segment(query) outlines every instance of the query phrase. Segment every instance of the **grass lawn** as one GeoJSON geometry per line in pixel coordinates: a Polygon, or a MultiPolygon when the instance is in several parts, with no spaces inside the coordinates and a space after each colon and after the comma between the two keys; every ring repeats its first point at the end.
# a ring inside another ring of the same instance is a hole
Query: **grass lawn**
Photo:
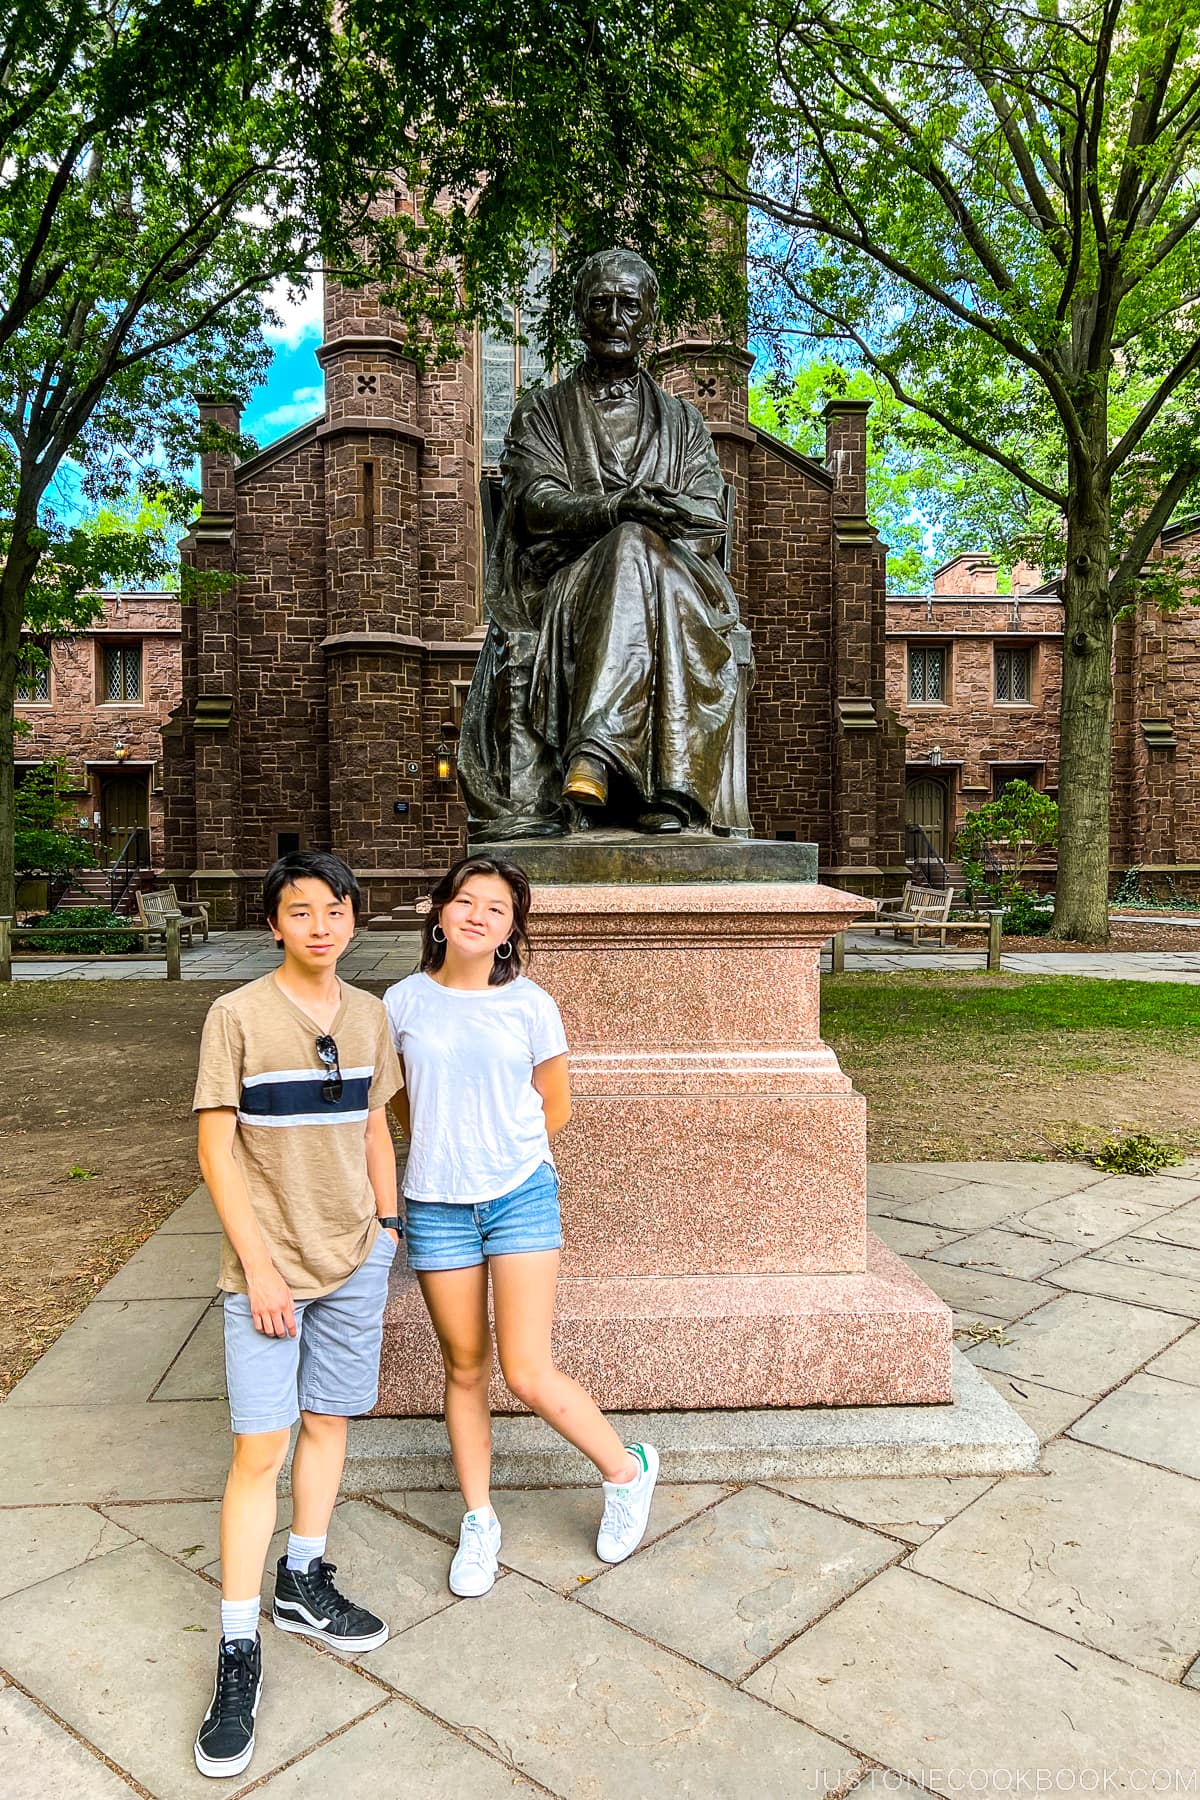
{"type": "MultiPolygon", "coordinates": [[[[851,974],[823,982],[825,1034],[868,1103],[869,1155],[876,1161],[1054,1158],[1074,1141],[1097,1142],[1116,1129],[1145,1130],[1190,1150],[1200,1147],[1200,987],[961,973],[851,974]]],[[[199,1034],[207,1007],[229,982],[23,982],[0,990],[0,1211],[7,1253],[0,1269],[0,1394],[4,1393],[196,1182],[194,1126],[190,1109],[199,1034]]]]}
{"type": "Polygon", "coordinates": [[[828,977],[822,983],[823,1031],[858,1088],[867,1095],[870,1156],[877,1161],[1055,1158],[1070,1154],[1068,1146],[1096,1143],[1116,1131],[1145,1130],[1186,1150],[1200,1148],[1200,987],[1182,984],[1003,975],[916,972],[828,977]]]}

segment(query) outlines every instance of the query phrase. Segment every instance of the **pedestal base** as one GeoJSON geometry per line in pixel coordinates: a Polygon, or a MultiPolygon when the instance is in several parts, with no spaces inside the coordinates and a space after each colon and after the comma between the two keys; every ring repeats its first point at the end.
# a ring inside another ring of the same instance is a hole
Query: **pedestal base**
{"type": "MultiPolygon", "coordinates": [[[[742,1274],[564,1278],[560,1284],[554,1331],[555,1360],[591,1392],[603,1408],[623,1411],[950,1403],[952,1326],[950,1310],[879,1241],[868,1233],[866,1270],[855,1275],[742,1274]]],[[[387,1312],[377,1414],[438,1415],[444,1407],[439,1351],[415,1278],[403,1269],[394,1274],[387,1312]]],[[[494,1411],[520,1411],[497,1373],[491,1386],[494,1411]]]]}

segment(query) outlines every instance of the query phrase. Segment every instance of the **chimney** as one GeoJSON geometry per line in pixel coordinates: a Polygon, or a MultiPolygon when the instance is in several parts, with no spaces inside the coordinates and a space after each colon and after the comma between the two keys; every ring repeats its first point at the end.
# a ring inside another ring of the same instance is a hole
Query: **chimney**
{"type": "MultiPolygon", "coordinates": [[[[235,458],[231,451],[203,449],[200,456],[202,513],[207,514],[232,515],[234,511],[234,480],[235,458]]],[[[197,395],[196,399],[201,428],[213,423],[232,434],[240,431],[241,401],[227,397],[197,395]]]]}
{"type": "Polygon", "coordinates": [[[858,517],[866,517],[866,488],[867,454],[866,438],[867,416],[873,403],[869,400],[837,398],[829,401],[823,409],[825,425],[825,464],[835,480],[835,511],[858,517]]]}

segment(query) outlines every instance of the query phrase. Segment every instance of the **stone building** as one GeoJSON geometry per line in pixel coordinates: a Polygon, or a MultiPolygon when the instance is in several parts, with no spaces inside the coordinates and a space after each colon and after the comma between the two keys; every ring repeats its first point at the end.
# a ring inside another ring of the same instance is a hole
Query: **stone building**
{"type": "MultiPolygon", "coordinates": [[[[503,339],[476,339],[456,364],[423,373],[407,355],[400,331],[373,294],[327,285],[325,303],[324,412],[240,465],[217,453],[202,458],[202,512],[180,549],[186,565],[230,577],[215,599],[184,609],[183,702],[164,739],[167,874],[212,903],[220,922],[255,923],[257,887],[270,860],[290,847],[333,847],[358,870],[370,911],[380,914],[420,893],[465,844],[465,817],[454,776],[453,739],[480,642],[483,559],[480,480],[495,463],[518,384],[541,372],[503,339]]],[[[753,639],[757,668],[748,732],[750,806],[756,835],[816,841],[825,875],[848,886],[892,889],[903,872],[903,737],[885,698],[884,553],[865,513],[865,403],[830,404],[825,462],[811,461],[747,423],[747,356],[696,339],[663,347],[652,366],[663,386],[692,400],[707,418],[736,500],[730,575],[753,639]]],[[[201,402],[202,415],[236,426],[236,406],[216,398],[201,402]]]]}
{"type": "MultiPolygon", "coordinates": [[[[984,555],[959,555],[936,572],[929,595],[887,597],[888,699],[906,728],[905,807],[907,854],[912,862],[953,861],[954,837],[968,810],[997,795],[1016,776],[1056,797],[1063,656],[1063,609],[1055,581],[1043,584],[1038,571],[1021,564],[1014,570],[1012,595],[997,594],[998,566],[984,555]]],[[[1190,605],[1167,615],[1145,600],[1117,622],[1114,662],[1115,697],[1110,856],[1114,877],[1135,865],[1167,867],[1183,893],[1200,889],[1200,607],[1190,605]]],[[[1200,519],[1168,527],[1154,555],[1200,559],[1200,519]]]]}
{"type": "Polygon", "coordinates": [[[164,856],[163,821],[162,728],[182,697],[180,599],[167,593],[140,593],[102,595],[100,615],[85,632],[39,644],[44,658],[30,659],[17,689],[16,716],[28,729],[16,738],[16,773],[48,760],[62,758],[67,771],[71,813],[104,860],[119,853],[135,828],[146,831],[143,855],[159,867],[164,856]]]}

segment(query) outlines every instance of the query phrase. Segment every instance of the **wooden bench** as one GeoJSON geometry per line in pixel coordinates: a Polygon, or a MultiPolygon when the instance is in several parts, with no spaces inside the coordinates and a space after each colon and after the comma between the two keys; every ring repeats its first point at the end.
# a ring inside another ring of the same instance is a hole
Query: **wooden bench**
{"type": "Polygon", "coordinates": [[[954,889],[937,890],[909,882],[906,886],[896,910],[891,910],[896,901],[882,901],[874,919],[852,927],[857,931],[881,932],[890,931],[897,940],[903,935],[909,937],[915,946],[920,943],[922,932],[938,933],[941,947],[945,948],[945,935],[954,894],[954,889]]]}
{"type": "Polygon", "coordinates": [[[197,930],[205,942],[209,937],[208,907],[202,902],[179,901],[172,883],[165,888],[150,892],[138,891],[136,896],[139,918],[149,934],[166,936],[166,924],[169,919],[178,920],[181,940],[190,945],[197,930]]]}
{"type": "MultiPolygon", "coordinates": [[[[956,920],[943,918],[931,927],[922,919],[920,928],[938,931],[943,949],[948,935],[987,933],[987,970],[995,972],[1001,969],[1001,939],[1003,908],[988,908],[987,917],[982,919],[956,920]]],[[[878,932],[892,929],[897,924],[904,925],[897,914],[892,914],[884,919],[852,924],[848,929],[857,932],[878,932]]],[[[839,974],[845,971],[845,932],[838,932],[832,936],[832,973],[839,974]]],[[[881,953],[863,951],[867,955],[881,953]]]]}

